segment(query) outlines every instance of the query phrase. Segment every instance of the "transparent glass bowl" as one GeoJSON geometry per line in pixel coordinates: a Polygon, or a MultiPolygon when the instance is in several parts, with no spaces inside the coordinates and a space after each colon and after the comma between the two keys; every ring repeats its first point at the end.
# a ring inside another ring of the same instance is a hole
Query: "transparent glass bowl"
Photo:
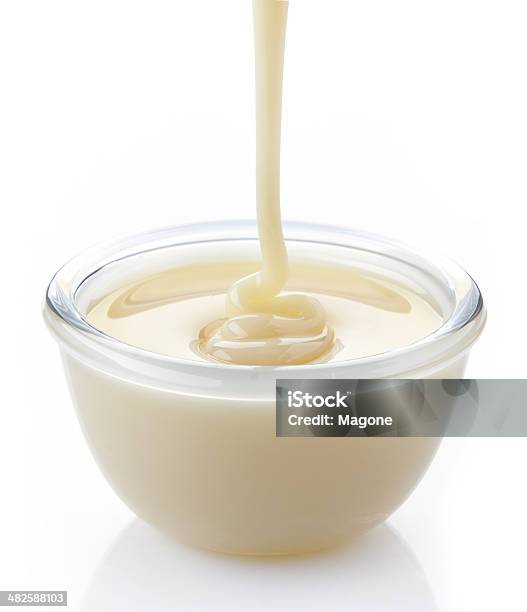
{"type": "Polygon", "coordinates": [[[225,257],[258,258],[257,230],[253,222],[235,221],[175,227],[122,239],[85,251],[63,266],[49,284],[44,310],[47,324],[59,344],[70,388],[81,426],[98,464],[115,491],[140,517],[189,544],[225,552],[244,554],[290,554],[325,548],[382,521],[404,501],[425,471],[438,445],[437,438],[276,438],[274,394],[277,378],[461,378],[470,348],[485,324],[485,311],[479,289],[467,273],[451,261],[378,236],[326,226],[286,223],[284,228],[290,257],[315,262],[333,262],[394,280],[427,295],[443,316],[443,325],[432,334],[401,349],[349,361],[286,367],[235,366],[173,357],[152,353],[116,340],[89,325],[85,316],[91,304],[127,282],[173,267],[225,257]]]}

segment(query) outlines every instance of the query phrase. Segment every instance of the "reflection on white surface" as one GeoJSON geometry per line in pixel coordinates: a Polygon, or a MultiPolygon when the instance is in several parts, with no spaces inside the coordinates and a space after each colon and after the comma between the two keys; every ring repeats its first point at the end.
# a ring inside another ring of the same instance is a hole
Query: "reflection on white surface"
{"type": "Polygon", "coordinates": [[[297,557],[260,558],[226,556],[188,548],[171,541],[139,520],[135,520],[117,539],[107,552],[96,570],[81,607],[82,612],[190,611],[194,610],[219,612],[273,610],[321,611],[358,610],[362,612],[437,612],[433,596],[422,569],[401,537],[392,528],[381,526],[345,547],[322,553],[297,557]]]}

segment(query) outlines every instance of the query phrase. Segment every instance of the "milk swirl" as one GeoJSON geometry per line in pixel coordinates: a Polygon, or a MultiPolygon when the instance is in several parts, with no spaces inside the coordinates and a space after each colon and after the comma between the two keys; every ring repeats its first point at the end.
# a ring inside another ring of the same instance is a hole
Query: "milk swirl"
{"type": "Polygon", "coordinates": [[[202,352],[220,361],[246,365],[293,365],[315,361],[330,353],[334,343],[334,331],[326,324],[326,313],[318,300],[302,294],[277,295],[269,299],[254,289],[260,279],[260,273],[243,279],[234,285],[228,296],[227,319],[216,321],[205,327],[200,333],[199,346],[202,352]]]}
{"type": "Polygon", "coordinates": [[[288,4],[287,0],[253,0],[255,35],[256,99],[256,191],[258,228],[263,268],[257,273],[244,278],[234,284],[227,296],[226,318],[211,323],[201,330],[198,345],[204,355],[223,362],[246,365],[287,365],[307,363],[317,360],[330,352],[334,342],[334,331],[327,325],[325,309],[315,298],[301,294],[282,294],[288,275],[288,257],[282,231],[280,209],[280,146],[283,68],[288,4]]]}

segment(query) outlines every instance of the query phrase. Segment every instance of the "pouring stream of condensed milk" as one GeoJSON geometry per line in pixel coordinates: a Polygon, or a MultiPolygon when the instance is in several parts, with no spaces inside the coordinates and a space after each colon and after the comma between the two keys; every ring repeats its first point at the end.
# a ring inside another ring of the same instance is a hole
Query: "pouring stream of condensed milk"
{"type": "Polygon", "coordinates": [[[201,353],[217,361],[243,365],[289,365],[309,363],[320,359],[330,352],[334,344],[334,333],[327,323],[324,309],[318,300],[303,294],[281,293],[288,278],[288,257],[282,230],[280,210],[280,149],[283,69],[288,5],[287,0],[253,0],[255,44],[256,92],[256,191],[258,230],[262,260],[261,270],[236,282],[227,294],[226,318],[212,322],[201,330],[198,344],[201,353]]]}

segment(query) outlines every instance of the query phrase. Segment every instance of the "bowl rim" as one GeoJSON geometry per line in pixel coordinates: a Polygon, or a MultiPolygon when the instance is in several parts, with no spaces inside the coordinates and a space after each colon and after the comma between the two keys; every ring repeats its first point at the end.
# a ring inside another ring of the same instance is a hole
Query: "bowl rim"
{"type": "Polygon", "coordinates": [[[444,360],[447,353],[460,355],[469,348],[482,331],[487,316],[480,289],[472,277],[457,263],[426,248],[411,246],[384,236],[360,230],[327,225],[290,221],[283,222],[286,241],[316,242],[322,244],[365,250],[409,263],[416,268],[426,266],[435,272],[455,302],[451,314],[436,331],[406,346],[375,355],[348,360],[289,366],[270,366],[236,365],[186,359],[152,352],[125,343],[93,327],[75,304],[77,293],[84,282],[110,263],[135,255],[165,248],[210,242],[257,239],[257,226],[255,220],[229,220],[173,226],[134,234],[111,240],[82,251],[61,267],[51,279],[45,295],[44,316],[49,328],[62,347],[95,366],[123,375],[125,370],[134,371],[134,379],[140,371],[131,362],[138,362],[149,366],[148,383],[166,382],[177,383],[175,374],[187,372],[210,377],[222,377],[228,372],[230,377],[278,379],[287,378],[380,378],[393,376],[444,360]],[[106,358],[96,365],[95,352],[106,358]],[[404,361],[406,367],[396,366],[397,361],[404,361]],[[155,375],[152,368],[159,370],[155,375]]]}

